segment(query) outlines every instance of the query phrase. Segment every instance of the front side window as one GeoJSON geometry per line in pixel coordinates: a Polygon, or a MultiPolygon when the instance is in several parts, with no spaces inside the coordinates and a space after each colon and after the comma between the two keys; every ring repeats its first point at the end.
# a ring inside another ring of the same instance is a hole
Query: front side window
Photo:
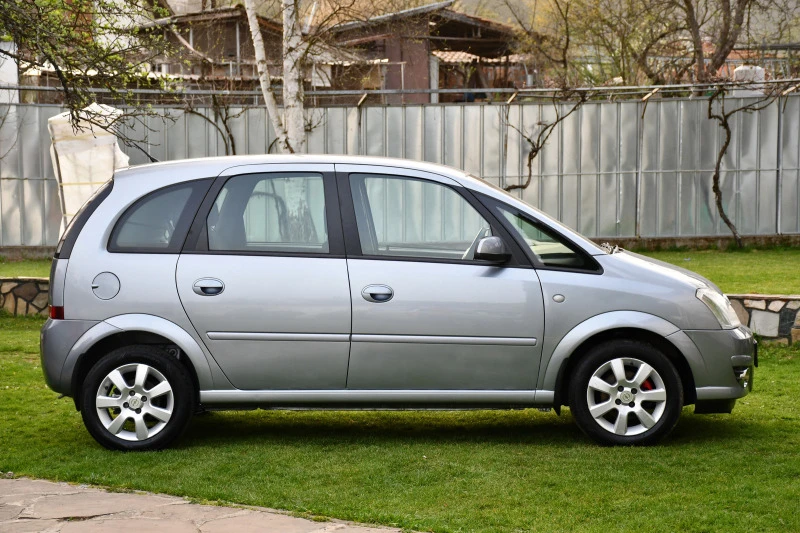
{"type": "Polygon", "coordinates": [[[362,253],[368,255],[464,260],[472,260],[477,241],[492,234],[489,223],[460,195],[451,188],[438,183],[408,177],[362,174],[350,174],[350,180],[362,253]]]}
{"type": "Polygon", "coordinates": [[[323,180],[322,175],[317,173],[275,173],[236,176],[228,180],[221,190],[206,220],[209,251],[325,253],[329,252],[323,180]]]}
{"type": "Polygon", "coordinates": [[[500,206],[498,209],[503,217],[507,220],[512,228],[524,241],[542,265],[548,267],[582,269],[589,269],[594,270],[595,266],[586,256],[566,244],[560,236],[542,226],[537,225],[525,218],[500,206]]]}
{"type": "Polygon", "coordinates": [[[113,230],[109,244],[109,250],[113,252],[158,252],[171,253],[180,251],[195,209],[210,184],[210,180],[198,180],[167,187],[153,192],[139,200],[126,211],[113,230]],[[187,210],[187,206],[194,207],[187,210]]]}

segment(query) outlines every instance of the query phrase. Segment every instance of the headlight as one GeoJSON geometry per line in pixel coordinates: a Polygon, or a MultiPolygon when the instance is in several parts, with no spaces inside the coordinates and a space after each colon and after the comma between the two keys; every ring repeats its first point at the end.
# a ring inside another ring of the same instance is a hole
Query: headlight
{"type": "Polygon", "coordinates": [[[741,323],[735,311],[726,296],[710,288],[701,288],[696,291],[696,297],[705,304],[717,319],[723,329],[730,329],[740,327],[741,323]]]}

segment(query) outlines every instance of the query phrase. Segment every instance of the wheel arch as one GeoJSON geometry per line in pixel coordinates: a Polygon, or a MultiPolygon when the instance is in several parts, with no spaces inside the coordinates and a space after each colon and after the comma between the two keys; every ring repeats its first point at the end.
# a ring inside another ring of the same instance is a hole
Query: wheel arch
{"type": "Polygon", "coordinates": [[[554,391],[553,404],[557,411],[563,405],[568,405],[568,387],[571,374],[578,362],[590,348],[601,343],[616,339],[630,339],[650,344],[665,354],[676,367],[684,389],[684,401],[686,405],[696,402],[695,371],[705,368],[702,358],[692,343],[683,342],[685,335],[678,327],[661,318],[643,313],[626,311],[608,313],[593,317],[575,327],[559,342],[550,358],[542,375],[541,389],[554,391]]]}
{"type": "Polygon", "coordinates": [[[195,340],[179,326],[162,318],[149,315],[122,315],[107,320],[98,324],[84,334],[73,347],[65,362],[62,374],[70,375],[70,390],[77,409],[80,410],[80,390],[87,374],[93,365],[106,354],[119,347],[137,344],[170,346],[174,346],[180,349],[177,359],[189,372],[197,395],[196,399],[199,404],[199,391],[204,388],[212,388],[212,377],[210,367],[203,351],[195,340]]]}

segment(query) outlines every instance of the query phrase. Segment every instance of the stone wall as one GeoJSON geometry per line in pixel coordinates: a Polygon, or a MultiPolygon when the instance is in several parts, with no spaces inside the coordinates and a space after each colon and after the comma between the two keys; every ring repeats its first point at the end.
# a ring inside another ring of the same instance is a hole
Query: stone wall
{"type": "Polygon", "coordinates": [[[5,310],[14,315],[36,315],[49,316],[48,300],[49,282],[48,278],[0,278],[0,308],[5,310]]]}
{"type": "Polygon", "coordinates": [[[728,296],[741,322],[747,325],[764,340],[771,342],[783,344],[789,344],[800,342],[800,296],[743,294],[728,296]]]}
{"type": "MultiPolygon", "coordinates": [[[[764,340],[782,344],[800,343],[800,296],[744,294],[728,296],[742,323],[748,326],[764,340]]],[[[48,316],[48,300],[49,282],[47,278],[0,278],[0,309],[4,309],[14,315],[37,315],[48,316]]]]}

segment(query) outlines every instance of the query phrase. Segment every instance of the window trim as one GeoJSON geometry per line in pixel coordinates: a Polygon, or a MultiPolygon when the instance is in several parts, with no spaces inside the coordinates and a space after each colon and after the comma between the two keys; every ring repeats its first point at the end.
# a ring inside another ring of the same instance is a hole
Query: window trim
{"type": "Polygon", "coordinates": [[[172,184],[150,191],[128,206],[116,222],[109,236],[106,248],[109,253],[160,254],[179,254],[186,240],[193,216],[212,183],[212,178],[202,178],[172,184]],[[142,204],[160,195],[167,194],[170,190],[187,186],[191,187],[191,192],[181,213],[169,244],[167,247],[122,247],[117,245],[115,241],[124,225],[142,204]]]}
{"type": "Polygon", "coordinates": [[[342,213],[342,219],[347,258],[353,258],[382,261],[394,261],[500,267],[529,269],[534,268],[527,256],[507,229],[498,221],[496,216],[479,201],[469,189],[437,180],[404,173],[402,168],[381,167],[381,172],[376,172],[373,167],[367,167],[362,170],[355,171],[349,170],[336,172],[338,190],[342,213]],[[511,258],[507,262],[499,264],[486,261],[439,258],[414,256],[374,255],[363,253],[359,234],[350,178],[351,174],[364,174],[420,181],[439,185],[448,188],[457,194],[480,214],[489,224],[493,234],[501,237],[511,252],[511,258]]]}
{"type": "Polygon", "coordinates": [[[602,275],[604,271],[602,267],[593,256],[587,253],[565,236],[559,231],[533,217],[527,213],[513,206],[481,193],[473,193],[495,214],[495,218],[511,233],[514,241],[521,249],[537,270],[543,270],[584,273],[596,275],[602,275]],[[584,259],[593,268],[585,268],[550,266],[543,264],[521,237],[498,210],[504,209],[530,223],[538,229],[551,234],[557,238],[559,242],[584,259]]]}
{"type": "Polygon", "coordinates": [[[197,255],[287,257],[326,258],[345,258],[345,253],[340,212],[337,199],[335,177],[333,171],[319,169],[311,166],[288,170],[278,170],[260,169],[256,171],[246,171],[230,175],[221,175],[217,177],[196,212],[181,253],[197,255]],[[210,250],[208,245],[207,218],[220,192],[229,180],[240,176],[282,174],[309,174],[310,172],[322,176],[328,241],[328,252],[301,252],[254,250],[210,250]]]}

